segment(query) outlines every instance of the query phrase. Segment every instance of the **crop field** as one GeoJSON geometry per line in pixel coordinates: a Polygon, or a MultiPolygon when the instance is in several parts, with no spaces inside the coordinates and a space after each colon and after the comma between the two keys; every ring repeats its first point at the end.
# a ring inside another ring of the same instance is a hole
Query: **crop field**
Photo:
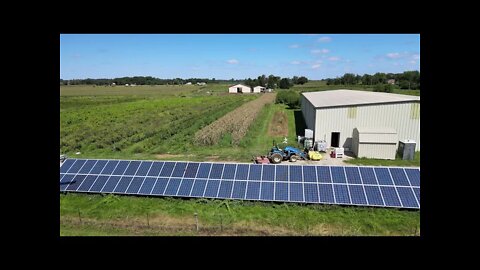
{"type": "MultiPolygon", "coordinates": [[[[310,81],[302,85],[294,85],[291,89],[298,91],[305,92],[320,91],[340,89],[360,90],[369,91],[373,91],[373,86],[365,85],[366,86],[360,85],[328,85],[323,81],[310,81]]],[[[393,93],[399,94],[420,96],[420,90],[411,90],[393,89],[393,93]]]]}
{"type": "Polygon", "coordinates": [[[247,132],[249,128],[265,105],[272,104],[275,100],[275,93],[269,93],[263,95],[256,100],[245,104],[227,114],[221,118],[197,132],[194,139],[199,145],[214,145],[218,143],[222,136],[226,134],[231,134],[233,145],[238,145],[247,132]]]}

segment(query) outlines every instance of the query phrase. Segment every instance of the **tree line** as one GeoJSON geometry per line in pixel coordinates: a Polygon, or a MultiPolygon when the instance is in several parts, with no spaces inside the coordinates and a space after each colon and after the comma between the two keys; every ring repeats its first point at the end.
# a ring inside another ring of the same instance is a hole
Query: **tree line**
{"type": "Polygon", "coordinates": [[[214,84],[217,83],[228,84],[243,83],[249,86],[253,87],[258,85],[274,89],[277,88],[287,89],[296,84],[303,84],[309,81],[304,75],[300,77],[296,76],[292,78],[283,78],[273,75],[265,76],[267,75],[262,75],[255,79],[248,78],[243,80],[234,79],[226,80],[220,80],[205,78],[194,78],[184,79],[180,78],[168,79],[162,79],[149,76],[145,76],[123,77],[111,79],[93,79],[89,78],[85,79],[78,79],[66,80],[60,79],[60,85],[111,85],[114,83],[117,85],[133,84],[140,85],[183,85],[187,83],[195,84],[200,83],[214,84]]]}
{"type": "Polygon", "coordinates": [[[406,71],[402,73],[381,73],[379,72],[372,75],[366,74],[362,76],[356,74],[350,73],[346,73],[341,77],[333,78],[326,79],[327,85],[370,85],[374,86],[381,85],[389,84],[389,80],[394,80],[393,85],[401,89],[407,89],[420,90],[420,71],[406,71]]]}

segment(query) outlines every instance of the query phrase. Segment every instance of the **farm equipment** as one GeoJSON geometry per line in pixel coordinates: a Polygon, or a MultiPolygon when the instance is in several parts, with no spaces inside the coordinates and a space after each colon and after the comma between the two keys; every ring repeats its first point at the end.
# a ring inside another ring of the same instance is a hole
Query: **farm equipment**
{"type": "Polygon", "coordinates": [[[277,146],[275,142],[274,141],[274,145],[269,153],[268,157],[272,163],[276,164],[279,163],[284,160],[290,160],[291,162],[295,162],[299,159],[308,159],[308,158],[307,154],[303,151],[297,148],[291,146],[287,146],[283,149],[281,149],[277,146]]]}
{"type": "Polygon", "coordinates": [[[270,164],[270,161],[268,157],[266,156],[261,156],[255,157],[254,155],[253,160],[255,164],[270,164]]]}
{"type": "Polygon", "coordinates": [[[308,156],[310,160],[321,160],[323,158],[321,154],[320,155],[319,151],[313,151],[313,150],[308,152],[308,156]]]}

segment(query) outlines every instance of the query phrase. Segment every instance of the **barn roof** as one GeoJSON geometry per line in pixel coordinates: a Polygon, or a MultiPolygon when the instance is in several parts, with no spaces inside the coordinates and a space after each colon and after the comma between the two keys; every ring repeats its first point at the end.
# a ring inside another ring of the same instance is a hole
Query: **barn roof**
{"type": "Polygon", "coordinates": [[[393,103],[413,101],[420,101],[420,97],[418,96],[395,94],[379,92],[362,91],[348,90],[343,89],[339,90],[333,90],[313,92],[305,92],[301,94],[310,101],[315,108],[336,107],[345,106],[374,104],[393,103]]]}

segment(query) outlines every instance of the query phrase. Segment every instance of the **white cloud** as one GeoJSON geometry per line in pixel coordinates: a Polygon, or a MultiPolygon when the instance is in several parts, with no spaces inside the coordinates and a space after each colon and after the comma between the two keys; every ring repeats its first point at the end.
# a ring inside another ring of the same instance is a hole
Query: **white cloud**
{"type": "Polygon", "coordinates": [[[227,61],[227,63],[232,64],[238,64],[239,62],[239,61],[235,59],[231,59],[227,61]]]}
{"type": "Polygon", "coordinates": [[[290,48],[297,48],[301,47],[297,44],[293,44],[288,47],[290,48]]]}
{"type": "Polygon", "coordinates": [[[299,61],[292,61],[291,64],[297,65],[302,63],[299,61]]]}
{"type": "Polygon", "coordinates": [[[311,68],[313,69],[317,69],[321,67],[321,65],[319,64],[314,64],[316,65],[312,65],[311,68]]]}
{"type": "Polygon", "coordinates": [[[420,59],[420,55],[419,54],[415,54],[411,57],[415,60],[419,60],[420,59]]]}
{"type": "Polygon", "coordinates": [[[341,59],[339,57],[331,56],[333,57],[329,57],[328,60],[331,61],[338,61],[341,59]]]}
{"type": "Polygon", "coordinates": [[[310,51],[312,52],[310,53],[317,54],[324,54],[329,53],[329,50],[327,49],[315,49],[310,51]]]}
{"type": "Polygon", "coordinates": [[[331,42],[332,39],[330,37],[324,36],[326,37],[321,37],[318,39],[316,40],[319,42],[324,43],[331,42]]]}
{"type": "Polygon", "coordinates": [[[400,53],[396,52],[394,53],[389,53],[386,55],[387,57],[392,59],[396,59],[401,57],[400,53]]]}
{"type": "Polygon", "coordinates": [[[416,61],[412,60],[408,62],[411,64],[416,64],[416,61]]]}

